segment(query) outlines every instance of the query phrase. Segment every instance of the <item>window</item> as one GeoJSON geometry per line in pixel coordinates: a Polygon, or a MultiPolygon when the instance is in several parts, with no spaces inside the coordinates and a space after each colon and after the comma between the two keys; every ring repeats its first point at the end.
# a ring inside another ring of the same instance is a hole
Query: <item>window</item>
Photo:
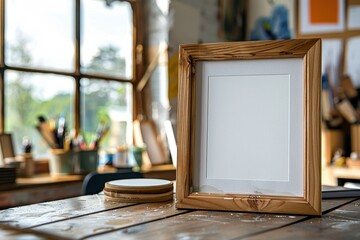
{"type": "Polygon", "coordinates": [[[103,1],[95,0],[82,0],[82,10],[81,33],[82,33],[81,40],[81,69],[84,73],[93,74],[104,74],[130,79],[132,78],[132,12],[130,4],[125,2],[113,2],[111,7],[105,5],[103,1]]]}
{"type": "Polygon", "coordinates": [[[101,143],[101,147],[115,147],[121,144],[128,144],[132,142],[133,98],[135,70],[134,57],[135,41],[133,32],[135,1],[81,0],[0,0],[1,42],[3,47],[0,51],[1,97],[0,127],[2,132],[12,132],[16,154],[22,154],[22,139],[26,137],[30,138],[33,144],[33,154],[37,157],[47,156],[49,147],[36,128],[39,116],[44,116],[47,120],[55,121],[63,116],[66,120],[67,133],[74,132],[82,134],[89,143],[99,124],[106,124],[110,130],[106,137],[101,143]]]}
{"type": "Polygon", "coordinates": [[[74,128],[74,100],[75,86],[73,77],[49,74],[44,74],[7,70],[5,72],[5,116],[6,132],[11,132],[13,135],[13,140],[16,154],[22,153],[21,144],[22,146],[22,137],[29,137],[34,145],[33,149],[36,154],[43,154],[47,152],[48,146],[37,131],[35,127],[37,124],[38,116],[44,116],[56,119],[59,115],[63,114],[68,123],[68,129],[74,128]]]}

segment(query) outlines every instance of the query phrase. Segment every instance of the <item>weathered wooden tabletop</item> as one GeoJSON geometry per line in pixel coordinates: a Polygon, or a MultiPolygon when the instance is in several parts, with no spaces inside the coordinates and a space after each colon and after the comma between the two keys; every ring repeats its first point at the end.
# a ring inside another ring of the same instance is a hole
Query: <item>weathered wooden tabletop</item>
{"type": "Polygon", "coordinates": [[[234,212],[179,210],[175,208],[173,202],[138,204],[128,204],[105,201],[103,194],[97,194],[13,208],[0,211],[0,239],[315,239],[319,238],[326,239],[351,239],[360,238],[360,199],[352,198],[323,200],[323,217],[314,217],[291,215],[246,213],[234,212]]]}

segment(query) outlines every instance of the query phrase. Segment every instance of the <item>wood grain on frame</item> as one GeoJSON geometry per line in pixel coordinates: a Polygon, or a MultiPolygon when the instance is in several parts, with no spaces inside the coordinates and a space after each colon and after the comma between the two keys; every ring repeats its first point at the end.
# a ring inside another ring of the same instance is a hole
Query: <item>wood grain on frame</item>
{"type": "Polygon", "coordinates": [[[306,194],[306,199],[308,199],[310,205],[313,205],[314,209],[321,210],[321,162],[321,127],[320,104],[321,87],[320,83],[321,75],[321,41],[317,41],[309,50],[305,57],[305,77],[304,81],[305,85],[305,125],[305,160],[306,164],[305,168],[306,194]]]}
{"type": "Polygon", "coordinates": [[[178,208],[201,209],[281,213],[316,215],[321,215],[321,177],[320,154],[320,115],[321,43],[320,39],[296,39],[292,40],[268,41],[247,42],[200,44],[184,45],[180,46],[179,64],[178,127],[178,159],[176,196],[178,208]],[[200,61],[243,60],[260,59],[286,59],[289,58],[300,58],[304,60],[304,77],[303,81],[304,91],[303,103],[304,133],[304,193],[303,197],[283,196],[238,194],[201,193],[194,192],[192,182],[194,167],[195,140],[195,83],[195,62],[200,61]]]}

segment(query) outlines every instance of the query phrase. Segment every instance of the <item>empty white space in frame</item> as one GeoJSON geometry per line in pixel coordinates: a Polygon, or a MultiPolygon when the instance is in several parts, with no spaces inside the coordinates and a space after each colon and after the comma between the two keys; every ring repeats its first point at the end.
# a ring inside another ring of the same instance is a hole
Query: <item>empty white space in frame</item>
{"type": "Polygon", "coordinates": [[[196,64],[196,102],[195,125],[195,151],[193,185],[195,192],[208,193],[223,193],[269,195],[280,196],[303,196],[304,178],[304,95],[303,58],[292,58],[290,59],[273,59],[218,61],[201,61],[196,64]]]}

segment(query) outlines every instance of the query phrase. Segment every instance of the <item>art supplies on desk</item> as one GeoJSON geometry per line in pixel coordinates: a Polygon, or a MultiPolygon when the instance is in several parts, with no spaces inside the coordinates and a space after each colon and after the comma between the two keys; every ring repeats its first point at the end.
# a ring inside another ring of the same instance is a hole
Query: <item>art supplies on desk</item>
{"type": "Polygon", "coordinates": [[[56,139],[54,138],[54,134],[52,129],[51,128],[49,123],[44,116],[39,116],[38,119],[39,123],[36,127],[42,137],[51,148],[57,148],[56,139]]]}
{"type": "Polygon", "coordinates": [[[322,94],[321,98],[322,102],[322,119],[326,122],[328,127],[331,128],[338,126],[343,122],[337,120],[342,117],[350,123],[357,123],[360,121],[360,117],[356,110],[358,106],[358,94],[356,89],[353,84],[352,79],[347,75],[343,75],[340,79],[340,84],[336,88],[330,84],[327,72],[322,77],[322,94]]]}
{"type": "Polygon", "coordinates": [[[49,169],[51,175],[63,175],[77,173],[84,173],[94,171],[97,169],[99,159],[98,154],[98,149],[101,141],[109,130],[109,127],[103,122],[100,123],[95,132],[91,142],[88,146],[82,134],[76,134],[75,130],[70,131],[70,133],[67,132],[67,124],[64,115],[62,115],[57,119],[52,118],[48,120],[43,116],[38,116],[39,123],[36,127],[43,138],[48,144],[50,148],[49,169]]]}
{"type": "Polygon", "coordinates": [[[55,123],[54,119],[48,120],[43,116],[39,116],[38,119],[39,123],[36,127],[39,132],[45,141],[46,141],[50,148],[55,149],[60,148],[64,148],[65,135],[66,131],[66,122],[64,116],[62,116],[59,118],[57,123],[55,123]]]}
{"type": "MultiPolygon", "coordinates": [[[[357,91],[353,84],[352,80],[349,75],[343,75],[340,81],[340,86],[344,92],[345,95],[349,98],[356,98],[357,96],[357,91]]],[[[354,106],[355,108],[358,106],[354,106]]]]}
{"type": "Polygon", "coordinates": [[[322,118],[324,122],[327,129],[336,129],[340,128],[343,122],[343,119],[338,112],[335,105],[334,93],[334,89],[330,83],[328,78],[328,74],[324,74],[322,77],[322,81],[321,100],[321,104],[322,118]]]}
{"type": "Polygon", "coordinates": [[[59,148],[64,148],[65,137],[66,131],[66,121],[64,116],[60,116],[58,120],[58,122],[57,127],[55,132],[56,136],[57,144],[59,148]]]}
{"type": "Polygon", "coordinates": [[[90,143],[88,145],[82,134],[76,134],[73,130],[69,135],[67,132],[67,126],[65,117],[62,115],[57,119],[52,118],[48,120],[43,116],[39,116],[38,119],[39,122],[36,128],[51,149],[63,149],[67,150],[74,149],[90,150],[98,149],[101,142],[109,131],[109,127],[106,123],[102,122],[100,123],[95,131],[90,143]]]}
{"type": "Polygon", "coordinates": [[[106,135],[108,133],[109,129],[109,128],[104,122],[100,122],[95,132],[94,138],[92,140],[89,146],[90,149],[94,149],[98,148],[101,141],[106,135]]]}
{"type": "Polygon", "coordinates": [[[345,99],[340,99],[340,100],[336,102],[336,107],[344,118],[350,123],[352,124],[359,123],[360,121],[360,119],[359,114],[358,114],[353,106],[347,98],[343,98],[345,99]]]}
{"type": "Polygon", "coordinates": [[[133,122],[134,136],[134,141],[136,146],[146,146],[146,151],[143,152],[143,165],[147,165],[147,166],[164,164],[168,163],[164,147],[162,143],[159,138],[154,122],[147,120],[136,120],[133,122]]]}

